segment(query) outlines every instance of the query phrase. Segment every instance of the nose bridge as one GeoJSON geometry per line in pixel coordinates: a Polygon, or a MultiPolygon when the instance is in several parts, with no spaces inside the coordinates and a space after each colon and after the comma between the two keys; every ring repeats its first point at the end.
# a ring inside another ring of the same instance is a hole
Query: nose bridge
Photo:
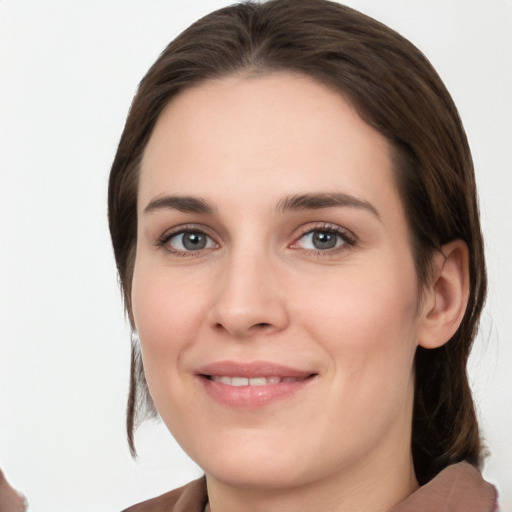
{"type": "Polygon", "coordinates": [[[255,247],[251,244],[241,244],[232,247],[222,266],[222,273],[212,309],[211,320],[216,328],[221,328],[237,338],[244,338],[259,331],[275,332],[281,330],[286,326],[288,319],[283,290],[279,288],[277,259],[270,250],[261,245],[255,247]]]}

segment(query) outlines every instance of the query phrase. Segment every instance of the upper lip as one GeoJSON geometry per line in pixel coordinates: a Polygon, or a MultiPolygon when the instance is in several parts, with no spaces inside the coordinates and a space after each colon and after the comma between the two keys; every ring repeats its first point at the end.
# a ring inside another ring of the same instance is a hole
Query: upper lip
{"type": "Polygon", "coordinates": [[[197,375],[212,376],[245,377],[247,378],[266,377],[276,376],[281,377],[289,377],[304,378],[316,374],[315,372],[291,367],[266,361],[238,362],[226,360],[224,361],[219,361],[207,364],[197,369],[197,375]]]}

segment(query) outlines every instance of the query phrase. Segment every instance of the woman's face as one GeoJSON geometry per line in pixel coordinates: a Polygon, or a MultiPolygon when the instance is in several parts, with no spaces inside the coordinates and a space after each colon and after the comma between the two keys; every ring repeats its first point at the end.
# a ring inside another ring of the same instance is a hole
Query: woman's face
{"type": "Polygon", "coordinates": [[[418,287],[404,212],[394,183],[389,146],[381,135],[364,122],[339,93],[301,75],[277,73],[254,76],[234,76],[207,82],[183,92],[168,105],[156,125],[142,160],[138,204],[138,237],[133,283],[133,315],[140,338],[147,382],[158,411],[175,438],[210,477],[231,484],[277,487],[296,485],[368,470],[389,471],[396,460],[410,462],[410,435],[413,394],[413,360],[421,322],[418,287]]]}

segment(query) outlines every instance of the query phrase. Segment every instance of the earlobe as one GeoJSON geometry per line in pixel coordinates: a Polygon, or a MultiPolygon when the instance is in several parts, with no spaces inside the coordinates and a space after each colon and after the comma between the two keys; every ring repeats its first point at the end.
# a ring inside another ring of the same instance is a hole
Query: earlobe
{"type": "Polygon", "coordinates": [[[423,347],[428,349],[440,347],[450,340],[457,330],[462,320],[466,310],[469,294],[469,257],[467,245],[461,240],[455,240],[443,246],[441,251],[434,256],[434,274],[433,279],[426,292],[423,303],[421,324],[419,333],[418,344],[423,347]]]}

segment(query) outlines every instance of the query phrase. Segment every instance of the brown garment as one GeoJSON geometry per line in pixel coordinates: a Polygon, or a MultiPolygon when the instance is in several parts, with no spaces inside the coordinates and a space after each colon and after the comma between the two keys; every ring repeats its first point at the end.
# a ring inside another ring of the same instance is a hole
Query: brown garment
{"type": "Polygon", "coordinates": [[[2,471],[0,469],[0,512],[24,512],[27,507],[27,503],[25,498],[13,489],[6,479],[2,471]]]}
{"type": "Polygon", "coordinates": [[[473,466],[464,462],[447,467],[431,481],[419,489],[405,500],[392,508],[391,512],[498,512],[497,490],[490,484],[484,481],[479,471],[473,466]]]}
{"type": "Polygon", "coordinates": [[[123,512],[203,512],[208,500],[207,494],[205,477],[195,480],[180,488],[174,490],[152,499],[143,502],[124,510],[123,512]]]}
{"type": "MultiPolygon", "coordinates": [[[[396,505],[390,512],[497,512],[497,494],[495,488],[490,484],[484,481],[479,471],[468,463],[463,462],[447,468],[430,482],[418,490],[402,502],[396,505]]],[[[204,477],[180,488],[126,509],[124,512],[203,512],[207,501],[206,481],[204,477]]]]}

